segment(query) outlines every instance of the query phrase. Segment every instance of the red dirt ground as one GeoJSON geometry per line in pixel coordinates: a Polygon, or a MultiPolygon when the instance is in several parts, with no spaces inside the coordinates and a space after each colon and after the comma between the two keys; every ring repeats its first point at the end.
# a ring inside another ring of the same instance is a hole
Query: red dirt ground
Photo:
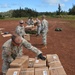
{"type": "MultiPolygon", "coordinates": [[[[38,48],[42,51],[44,55],[49,54],[58,54],[58,55],[63,66],[67,74],[68,75],[75,75],[75,26],[73,27],[74,26],[70,26],[72,25],[70,24],[75,25],[75,23],[74,23],[75,21],[68,21],[59,19],[48,19],[49,23],[49,27],[48,38],[48,48],[43,50],[40,48],[44,47],[42,45],[42,38],[41,36],[37,37],[35,35],[31,35],[31,41],[29,42],[33,43],[31,44],[38,48]],[[55,28],[58,27],[62,28],[62,31],[58,32],[55,31],[55,28]]],[[[18,24],[18,19],[17,21],[15,20],[0,20],[0,28],[2,28],[2,27],[6,29],[3,31],[7,31],[11,32],[14,31],[15,28],[18,24]]],[[[31,52],[26,49],[24,49],[24,54],[29,55],[31,57],[35,57],[35,54],[31,52]]],[[[2,46],[2,44],[8,39],[10,38],[3,38],[0,33],[0,49],[2,46]]],[[[1,59],[0,60],[0,75],[2,75],[1,71],[2,63],[2,59],[1,59]]],[[[1,48],[0,52],[0,58],[1,58],[1,54],[2,50],[1,48]]]]}

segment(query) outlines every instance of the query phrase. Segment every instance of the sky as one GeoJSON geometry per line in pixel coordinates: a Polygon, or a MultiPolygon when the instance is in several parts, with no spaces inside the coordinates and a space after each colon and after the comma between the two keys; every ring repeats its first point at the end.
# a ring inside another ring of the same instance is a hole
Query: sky
{"type": "Polygon", "coordinates": [[[4,12],[15,9],[19,9],[20,7],[23,8],[27,7],[35,10],[39,12],[47,12],[45,11],[49,12],[53,12],[58,10],[58,4],[60,4],[62,10],[64,11],[68,11],[70,7],[71,9],[74,4],[75,6],[75,0],[0,0],[0,12],[4,12]]]}

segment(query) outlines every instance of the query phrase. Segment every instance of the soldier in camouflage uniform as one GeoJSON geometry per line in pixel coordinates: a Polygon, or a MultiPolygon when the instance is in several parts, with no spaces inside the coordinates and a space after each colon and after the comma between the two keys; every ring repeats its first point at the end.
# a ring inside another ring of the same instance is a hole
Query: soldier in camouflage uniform
{"type": "Polygon", "coordinates": [[[12,39],[10,39],[3,44],[2,49],[2,56],[3,62],[2,69],[3,75],[7,75],[6,74],[7,71],[10,66],[10,64],[15,58],[20,57],[23,55],[23,51],[22,46],[23,46],[28,49],[32,51],[37,54],[38,58],[43,59],[41,60],[45,60],[45,57],[43,57],[42,52],[40,50],[33,46],[23,38],[20,36],[16,34],[13,34],[11,38],[12,39]]]}
{"type": "Polygon", "coordinates": [[[48,27],[48,21],[44,18],[47,16],[43,15],[42,17],[41,30],[42,34],[42,38],[44,46],[42,49],[47,48],[47,39],[48,27]]]}
{"type": "Polygon", "coordinates": [[[26,33],[25,32],[25,28],[23,24],[24,24],[24,21],[22,19],[19,23],[21,24],[17,26],[15,32],[16,33],[24,38],[24,36],[26,33]]]}
{"type": "Polygon", "coordinates": [[[40,35],[41,29],[41,21],[37,18],[36,17],[36,21],[38,25],[37,26],[37,36],[40,35]]]}
{"type": "Polygon", "coordinates": [[[32,17],[28,19],[27,24],[28,25],[34,25],[34,21],[32,17]]]}

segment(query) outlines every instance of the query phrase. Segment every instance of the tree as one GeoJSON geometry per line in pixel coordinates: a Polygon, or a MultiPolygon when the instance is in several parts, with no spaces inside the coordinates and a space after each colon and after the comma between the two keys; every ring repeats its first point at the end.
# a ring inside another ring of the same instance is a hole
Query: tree
{"type": "Polygon", "coordinates": [[[20,9],[14,10],[12,14],[12,17],[32,17],[30,16],[37,17],[38,16],[38,12],[36,10],[30,9],[26,7],[27,8],[23,9],[20,7],[20,9]]]}
{"type": "Polygon", "coordinates": [[[58,5],[58,11],[56,11],[57,15],[60,15],[61,13],[61,7],[59,3],[58,5]]]}
{"type": "Polygon", "coordinates": [[[0,19],[4,19],[4,15],[3,17],[0,13],[0,19]]]}
{"type": "Polygon", "coordinates": [[[72,5],[74,6],[70,9],[69,10],[69,15],[75,15],[75,5],[72,5]]]}

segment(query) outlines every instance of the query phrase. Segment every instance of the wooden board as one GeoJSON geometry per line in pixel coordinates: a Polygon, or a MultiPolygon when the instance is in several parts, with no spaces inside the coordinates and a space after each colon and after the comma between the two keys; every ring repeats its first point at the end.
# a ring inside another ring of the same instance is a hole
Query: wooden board
{"type": "Polygon", "coordinates": [[[13,35],[11,34],[4,34],[1,36],[6,37],[11,37],[13,35]]]}

